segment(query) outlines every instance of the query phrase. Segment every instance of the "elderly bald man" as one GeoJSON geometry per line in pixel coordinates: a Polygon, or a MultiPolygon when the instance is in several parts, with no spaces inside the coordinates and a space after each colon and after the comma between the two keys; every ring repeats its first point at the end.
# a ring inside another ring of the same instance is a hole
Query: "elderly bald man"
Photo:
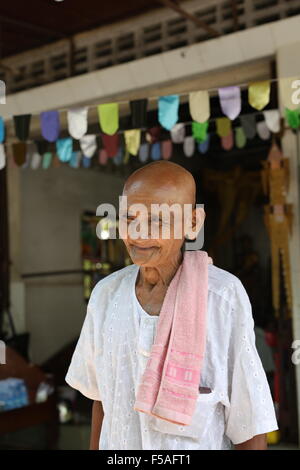
{"type": "MultiPolygon", "coordinates": [[[[185,239],[195,237],[203,224],[205,216],[204,210],[195,203],[196,191],[194,177],[181,166],[169,161],[157,161],[144,166],[131,174],[124,186],[123,195],[127,197],[127,213],[123,214],[127,224],[134,223],[138,213],[130,210],[136,204],[143,204],[151,214],[151,204],[177,205],[183,208],[190,203],[193,209],[189,216],[186,231],[181,237],[175,236],[174,217],[170,219],[171,229],[169,238],[163,237],[160,229],[158,238],[132,237],[129,232],[124,241],[133,264],[110,274],[96,285],[90,297],[85,320],[65,381],[93,401],[92,423],[90,449],[115,450],[140,449],[167,450],[216,449],[263,450],[267,448],[266,433],[278,429],[272,398],[264,370],[255,346],[254,325],[249,299],[242,284],[236,276],[211,264],[208,268],[207,319],[206,346],[199,387],[202,392],[196,404],[196,423],[192,426],[180,426],[133,409],[139,380],[146,366],[155,335],[160,311],[168,288],[183,259],[185,239]]],[[[162,230],[163,219],[157,222],[162,230]]]]}

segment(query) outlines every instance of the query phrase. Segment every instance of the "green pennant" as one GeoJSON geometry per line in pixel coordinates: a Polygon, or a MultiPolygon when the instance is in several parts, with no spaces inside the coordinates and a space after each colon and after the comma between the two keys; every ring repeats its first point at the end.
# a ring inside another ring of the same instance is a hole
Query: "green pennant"
{"type": "Polygon", "coordinates": [[[289,126],[294,129],[296,129],[300,127],[300,108],[295,110],[291,110],[287,108],[285,108],[285,116],[289,126]]]}
{"type": "Polygon", "coordinates": [[[206,121],[202,123],[194,121],[192,123],[192,134],[195,140],[199,143],[203,142],[207,140],[207,133],[208,129],[209,121],[206,121]]]}

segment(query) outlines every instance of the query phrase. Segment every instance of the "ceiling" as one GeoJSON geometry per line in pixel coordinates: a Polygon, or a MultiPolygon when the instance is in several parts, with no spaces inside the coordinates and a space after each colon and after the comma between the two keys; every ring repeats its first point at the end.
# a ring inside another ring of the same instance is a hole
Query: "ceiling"
{"type": "Polygon", "coordinates": [[[61,1],[49,0],[26,0],[18,3],[18,7],[14,1],[6,2],[1,2],[0,11],[0,59],[12,55],[28,50],[83,31],[115,22],[141,14],[162,6],[160,1],[142,0],[114,0],[114,2],[108,2],[104,0],[65,0],[61,1]]]}

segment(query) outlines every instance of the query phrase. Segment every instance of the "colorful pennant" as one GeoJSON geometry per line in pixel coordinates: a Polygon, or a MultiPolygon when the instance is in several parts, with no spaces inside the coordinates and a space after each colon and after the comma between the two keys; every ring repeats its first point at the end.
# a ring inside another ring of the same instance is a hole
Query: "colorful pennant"
{"type": "Polygon", "coordinates": [[[119,127],[119,103],[107,103],[105,104],[101,104],[97,106],[98,112],[99,122],[103,133],[107,134],[112,135],[116,133],[119,127]]]}
{"type": "Polygon", "coordinates": [[[179,99],[179,95],[169,95],[167,96],[163,96],[159,98],[158,103],[158,119],[160,124],[167,130],[171,130],[173,126],[177,123],[178,119],[179,99]]]}
{"type": "Polygon", "coordinates": [[[53,110],[55,111],[46,111],[41,113],[40,116],[40,121],[41,131],[42,135],[46,141],[50,142],[54,142],[58,139],[60,131],[60,117],[58,111],[53,110]]]}
{"type": "Polygon", "coordinates": [[[228,86],[230,87],[219,88],[218,92],[219,96],[220,104],[223,114],[231,120],[233,120],[240,114],[241,110],[241,92],[240,87],[236,86],[228,86]]]}
{"type": "Polygon", "coordinates": [[[78,140],[83,137],[86,133],[88,128],[88,107],[83,107],[81,108],[75,108],[68,110],[67,114],[68,130],[71,137],[78,140]]]}
{"type": "Polygon", "coordinates": [[[205,90],[200,90],[202,91],[193,92],[189,94],[189,108],[191,116],[194,121],[202,123],[208,120],[210,116],[210,104],[209,93],[205,90]]]}
{"type": "Polygon", "coordinates": [[[254,108],[260,111],[269,103],[270,99],[270,81],[261,81],[259,82],[254,82],[249,85],[248,90],[248,100],[250,105],[254,108]]]}

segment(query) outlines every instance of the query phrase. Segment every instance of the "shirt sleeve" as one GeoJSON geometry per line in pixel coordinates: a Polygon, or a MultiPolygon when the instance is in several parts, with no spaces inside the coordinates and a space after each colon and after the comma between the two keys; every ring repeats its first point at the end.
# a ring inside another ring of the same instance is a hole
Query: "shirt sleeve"
{"type": "Polygon", "coordinates": [[[92,400],[101,401],[101,396],[97,382],[96,374],[95,353],[95,326],[94,321],[95,311],[93,292],[87,305],[87,311],[80,335],[73,354],[65,379],[66,383],[76,390],[80,391],[83,395],[92,400]]]}
{"type": "Polygon", "coordinates": [[[241,281],[237,279],[235,290],[234,300],[232,305],[233,323],[230,349],[228,357],[229,365],[229,406],[225,408],[226,434],[234,445],[244,442],[257,435],[267,433],[278,429],[275,411],[270,389],[262,363],[256,348],[255,340],[254,323],[251,306],[249,298],[241,281]]]}

